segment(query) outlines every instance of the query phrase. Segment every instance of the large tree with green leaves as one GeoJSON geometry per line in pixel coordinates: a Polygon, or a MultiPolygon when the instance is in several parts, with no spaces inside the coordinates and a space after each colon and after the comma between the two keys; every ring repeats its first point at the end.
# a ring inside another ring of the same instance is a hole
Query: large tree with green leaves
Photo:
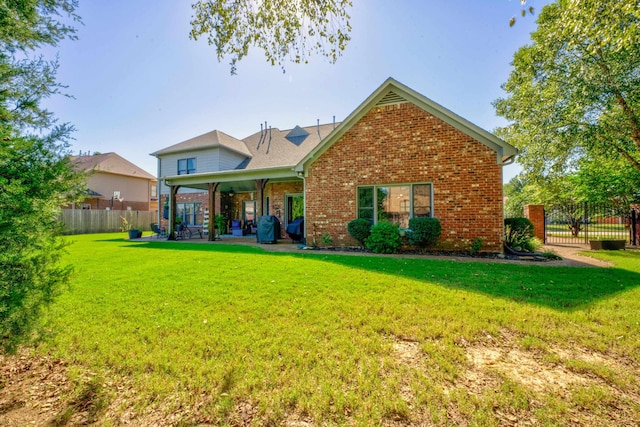
{"type": "Polygon", "coordinates": [[[541,9],[537,22],[539,27],[532,34],[532,43],[519,49],[514,56],[513,69],[503,88],[507,95],[495,102],[496,112],[510,121],[508,125],[498,130],[498,134],[520,150],[519,160],[530,177],[546,177],[576,170],[583,157],[612,159],[621,158],[640,171],[640,6],[637,0],[596,1],[586,0],[560,0],[541,9]]]}
{"type": "Polygon", "coordinates": [[[72,131],[72,126],[57,123],[52,113],[41,107],[41,101],[63,89],[55,80],[56,60],[48,61],[35,52],[43,46],[54,46],[65,37],[73,37],[74,29],[60,21],[61,17],[75,19],[76,2],[72,0],[26,0],[18,1],[0,0],[0,351],[11,351],[27,337],[43,307],[50,302],[68,280],[72,268],[60,263],[64,245],[60,235],[59,210],[82,186],[82,176],[75,172],[67,156],[68,140],[72,131]]]}
{"type": "Polygon", "coordinates": [[[218,61],[225,57],[230,57],[231,74],[235,74],[238,62],[246,56],[252,46],[261,50],[271,65],[279,65],[284,71],[284,63],[288,61],[295,63],[307,63],[311,54],[318,54],[327,58],[334,64],[345,48],[350,39],[349,9],[353,6],[351,0],[280,0],[276,1],[258,0],[199,0],[192,5],[194,12],[191,23],[191,38],[196,40],[201,37],[206,37],[209,44],[215,46],[218,61]]]}

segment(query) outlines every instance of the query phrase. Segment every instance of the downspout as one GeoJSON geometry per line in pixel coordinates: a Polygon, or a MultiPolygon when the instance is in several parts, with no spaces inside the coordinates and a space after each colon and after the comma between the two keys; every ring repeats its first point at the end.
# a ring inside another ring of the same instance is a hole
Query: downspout
{"type": "Polygon", "coordinates": [[[297,174],[298,178],[302,179],[303,181],[303,215],[305,219],[304,224],[303,236],[304,240],[304,244],[306,247],[307,237],[307,226],[306,201],[306,197],[307,193],[306,188],[306,179],[305,172],[303,171],[298,171],[297,174]]]}

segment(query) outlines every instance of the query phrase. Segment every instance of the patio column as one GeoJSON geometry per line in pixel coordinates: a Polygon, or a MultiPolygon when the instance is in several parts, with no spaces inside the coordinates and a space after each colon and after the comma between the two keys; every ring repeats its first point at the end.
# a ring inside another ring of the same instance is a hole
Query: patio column
{"type": "Polygon", "coordinates": [[[208,241],[215,241],[215,219],[216,215],[215,202],[215,193],[220,183],[208,183],[209,212],[208,235],[208,241]]]}
{"type": "Polygon", "coordinates": [[[264,189],[266,185],[269,180],[267,179],[256,179],[255,182],[257,192],[257,196],[256,198],[257,202],[256,215],[259,217],[255,220],[257,225],[257,219],[265,214],[264,209],[264,189]]]}
{"type": "Polygon", "coordinates": [[[169,220],[168,218],[169,226],[169,231],[168,240],[176,240],[176,236],[175,232],[176,226],[176,218],[177,204],[176,200],[178,192],[180,185],[170,186],[170,193],[169,198],[170,196],[169,211],[169,220]]]}

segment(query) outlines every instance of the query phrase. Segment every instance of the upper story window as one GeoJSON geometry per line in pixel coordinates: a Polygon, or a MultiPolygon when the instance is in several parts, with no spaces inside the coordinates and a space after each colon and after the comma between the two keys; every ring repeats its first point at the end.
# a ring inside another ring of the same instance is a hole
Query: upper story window
{"type": "Polygon", "coordinates": [[[428,216],[432,216],[432,197],[431,184],[409,184],[407,185],[381,185],[361,187],[358,188],[358,217],[367,219],[373,223],[383,220],[387,220],[394,223],[398,223],[400,227],[407,228],[409,219],[415,217],[428,216]]]}
{"type": "Polygon", "coordinates": [[[192,174],[196,173],[196,158],[189,158],[185,159],[179,159],[178,161],[177,174],[180,175],[192,174]]]}

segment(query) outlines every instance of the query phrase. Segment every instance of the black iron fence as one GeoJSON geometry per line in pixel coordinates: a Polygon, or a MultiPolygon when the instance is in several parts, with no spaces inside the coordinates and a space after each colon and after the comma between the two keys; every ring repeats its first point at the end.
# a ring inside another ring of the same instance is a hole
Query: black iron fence
{"type": "Polygon", "coordinates": [[[633,245],[640,245],[640,212],[628,206],[603,205],[590,203],[582,203],[574,205],[545,206],[545,243],[567,244],[574,243],[582,244],[587,243],[591,240],[624,240],[633,245]]]}

